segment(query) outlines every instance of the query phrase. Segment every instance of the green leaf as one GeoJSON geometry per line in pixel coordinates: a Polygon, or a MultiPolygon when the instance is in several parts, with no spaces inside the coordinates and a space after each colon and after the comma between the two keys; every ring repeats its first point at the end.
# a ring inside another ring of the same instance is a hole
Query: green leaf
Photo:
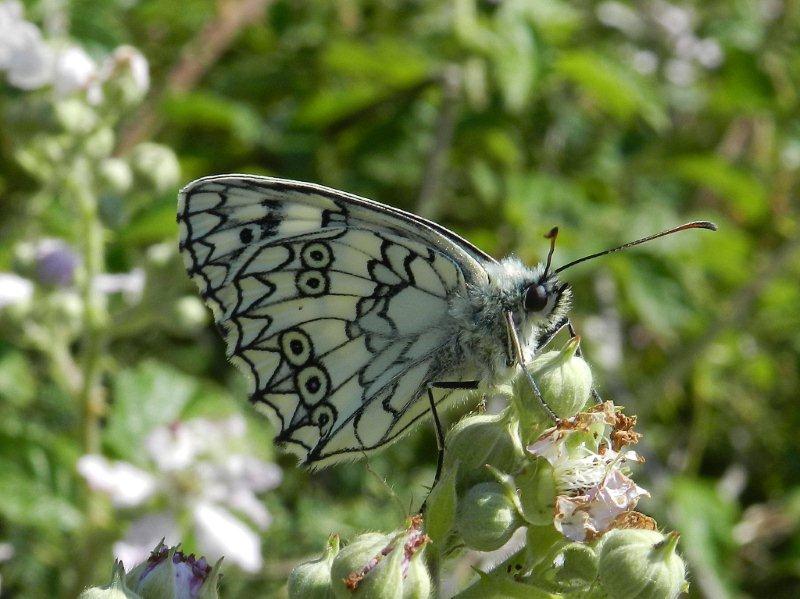
{"type": "Polygon", "coordinates": [[[0,519],[19,525],[50,529],[54,528],[64,531],[76,530],[82,525],[83,519],[80,510],[67,500],[54,494],[48,486],[26,474],[21,470],[9,464],[0,464],[0,519]]]}
{"type": "Polygon", "coordinates": [[[738,518],[736,504],[722,497],[711,482],[693,478],[676,478],[671,489],[672,505],[671,516],[681,534],[681,543],[694,579],[700,582],[705,595],[723,598],[735,596],[734,590],[735,580],[733,565],[735,557],[736,545],[733,539],[733,528],[738,518]]]}
{"type": "Polygon", "coordinates": [[[18,408],[24,406],[34,399],[37,385],[32,371],[22,352],[10,351],[0,356],[0,397],[18,408]]]}
{"type": "Polygon", "coordinates": [[[144,439],[156,427],[171,423],[179,417],[184,407],[196,390],[197,384],[193,379],[169,367],[149,360],[133,368],[124,370],[118,374],[114,382],[112,407],[105,433],[105,443],[122,457],[137,462],[144,439]]]}
{"type": "Polygon", "coordinates": [[[665,128],[669,122],[659,98],[643,79],[630,69],[597,53],[586,50],[575,50],[561,54],[554,67],[557,74],[576,85],[585,93],[594,99],[597,109],[623,122],[628,122],[637,117],[644,119],[649,125],[658,130],[665,128]]]}
{"type": "Polygon", "coordinates": [[[765,217],[768,210],[767,198],[764,185],[753,175],[732,165],[719,156],[711,154],[679,156],[673,160],[673,169],[678,176],[690,182],[710,189],[729,205],[735,218],[751,222],[765,217]]]}

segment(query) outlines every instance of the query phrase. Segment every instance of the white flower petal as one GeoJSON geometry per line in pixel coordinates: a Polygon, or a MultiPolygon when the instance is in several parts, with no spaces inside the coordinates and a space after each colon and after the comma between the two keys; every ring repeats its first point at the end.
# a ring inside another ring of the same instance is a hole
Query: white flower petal
{"type": "Polygon", "coordinates": [[[196,530],[197,543],[202,553],[212,561],[224,556],[227,562],[231,562],[237,565],[243,570],[249,572],[256,572],[261,569],[263,562],[259,536],[251,529],[225,509],[207,502],[203,502],[196,505],[193,510],[196,530]]]}
{"type": "Polygon", "coordinates": [[[32,282],[17,275],[12,273],[0,273],[0,308],[7,306],[21,304],[30,301],[33,295],[34,287],[32,282]]]}
{"type": "Polygon", "coordinates": [[[145,439],[145,446],[148,452],[160,470],[166,472],[181,470],[189,468],[195,460],[200,450],[199,445],[202,441],[183,423],[179,422],[173,425],[157,428],[145,439]]]}
{"type": "Polygon", "coordinates": [[[128,570],[146,559],[163,537],[167,546],[177,545],[180,541],[180,537],[178,525],[173,515],[169,512],[160,512],[143,516],[132,523],[123,539],[114,544],[113,550],[115,557],[121,560],[128,570]]]}
{"type": "Polygon", "coordinates": [[[272,521],[272,516],[261,501],[254,495],[252,491],[246,488],[240,488],[234,490],[228,494],[227,499],[225,503],[232,509],[239,511],[251,520],[262,530],[268,528],[272,521]]]}
{"type": "Polygon", "coordinates": [[[86,480],[93,489],[106,493],[116,507],[131,507],[139,505],[149,498],[156,489],[156,480],[148,473],[126,462],[113,462],[100,455],[87,454],[78,459],[77,470],[86,480]]]}
{"type": "Polygon", "coordinates": [[[66,95],[82,89],[87,89],[90,82],[97,74],[97,65],[81,47],[71,46],[58,53],[55,62],[53,81],[55,92],[60,95],[66,95]]]}

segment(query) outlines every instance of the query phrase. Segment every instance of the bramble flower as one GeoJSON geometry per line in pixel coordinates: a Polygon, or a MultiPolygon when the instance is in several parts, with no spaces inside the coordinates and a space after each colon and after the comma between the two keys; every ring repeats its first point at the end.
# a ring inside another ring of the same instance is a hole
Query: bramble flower
{"type": "Polygon", "coordinates": [[[640,497],[650,495],[647,491],[634,483],[625,473],[627,463],[644,461],[633,451],[620,452],[622,446],[638,442],[638,434],[631,430],[636,420],[619,414],[609,401],[593,411],[582,413],[547,430],[527,449],[532,455],[545,459],[552,466],[556,490],[554,526],[568,538],[578,541],[591,540],[611,528],[616,517],[635,508],[640,497]]]}
{"type": "Polygon", "coordinates": [[[144,558],[149,550],[159,539],[166,537],[167,542],[178,542],[179,521],[191,521],[199,548],[209,557],[217,558],[222,556],[246,571],[257,571],[262,565],[259,534],[253,528],[264,531],[271,523],[272,517],[255,494],[272,490],[280,484],[281,472],[278,466],[247,454],[243,443],[246,427],[243,417],[235,416],[225,420],[213,421],[200,418],[157,429],[146,439],[145,446],[152,468],[149,472],[125,462],[113,462],[101,456],[86,455],[78,460],[78,469],[91,487],[108,495],[116,507],[133,508],[158,498],[166,500],[167,508],[161,511],[144,515],[132,523],[124,539],[115,544],[115,555],[127,563],[134,563],[144,558]],[[186,509],[189,518],[179,517],[186,509]]]}

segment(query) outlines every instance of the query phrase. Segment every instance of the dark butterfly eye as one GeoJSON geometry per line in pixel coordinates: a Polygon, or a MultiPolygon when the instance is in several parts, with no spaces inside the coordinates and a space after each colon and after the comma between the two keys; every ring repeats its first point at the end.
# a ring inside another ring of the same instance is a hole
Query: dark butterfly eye
{"type": "Polygon", "coordinates": [[[525,294],[524,305],[526,311],[531,312],[538,312],[544,309],[548,302],[548,296],[545,287],[541,285],[530,285],[527,289],[525,294]]]}

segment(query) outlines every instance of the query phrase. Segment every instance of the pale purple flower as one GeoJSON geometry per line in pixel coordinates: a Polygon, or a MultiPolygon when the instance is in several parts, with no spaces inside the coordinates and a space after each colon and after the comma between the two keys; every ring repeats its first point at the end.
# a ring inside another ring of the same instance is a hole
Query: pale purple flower
{"type": "Polygon", "coordinates": [[[37,279],[43,284],[61,287],[67,287],[73,284],[76,269],[80,263],[80,258],[70,245],[59,239],[46,238],[37,242],[34,248],[34,256],[37,279]]]}
{"type": "Polygon", "coordinates": [[[30,301],[33,297],[34,287],[32,282],[15,274],[11,273],[0,272],[0,308],[16,305],[24,304],[30,301]]]}
{"type": "Polygon", "coordinates": [[[531,454],[546,459],[553,468],[557,494],[555,505],[554,526],[566,536],[575,541],[588,541],[609,529],[618,515],[631,510],[636,506],[640,497],[650,495],[646,490],[636,485],[623,471],[628,462],[644,461],[633,451],[618,452],[611,448],[608,426],[616,422],[609,408],[589,413],[582,413],[566,422],[545,431],[528,449],[531,454]],[[570,437],[574,435],[579,435],[577,443],[570,437]]]}

